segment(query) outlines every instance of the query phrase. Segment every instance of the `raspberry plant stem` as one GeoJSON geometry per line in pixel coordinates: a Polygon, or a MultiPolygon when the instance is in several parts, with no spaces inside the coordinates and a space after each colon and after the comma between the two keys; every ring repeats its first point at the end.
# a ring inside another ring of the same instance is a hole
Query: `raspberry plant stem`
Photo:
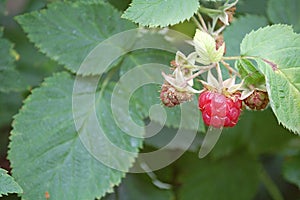
{"type": "Polygon", "coordinates": [[[240,78],[241,78],[240,74],[235,70],[226,62],[223,60],[221,60],[221,63],[226,67],[230,74],[230,75],[234,74],[240,78]]]}
{"type": "Polygon", "coordinates": [[[201,14],[198,12],[197,15],[200,21],[202,26],[207,33],[208,31],[208,30],[205,22],[201,14]]]}
{"type": "Polygon", "coordinates": [[[204,29],[199,22],[195,16],[192,17],[192,18],[197,27],[198,28],[202,31],[206,31],[204,29]]]}
{"type": "Polygon", "coordinates": [[[185,81],[184,85],[181,85],[181,87],[183,87],[187,86],[188,82],[189,81],[195,78],[205,72],[206,72],[215,67],[214,65],[210,65],[206,66],[201,66],[201,69],[195,73],[185,80],[185,81]]]}
{"type": "Polygon", "coordinates": [[[223,81],[222,74],[219,63],[216,63],[216,70],[218,75],[218,79],[219,85],[218,92],[220,93],[223,91],[221,91],[223,87],[223,81]]]}

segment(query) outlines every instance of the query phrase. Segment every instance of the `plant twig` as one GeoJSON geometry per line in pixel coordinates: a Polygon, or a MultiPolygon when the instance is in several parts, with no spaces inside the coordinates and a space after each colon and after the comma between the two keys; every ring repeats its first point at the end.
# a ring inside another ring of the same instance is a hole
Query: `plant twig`
{"type": "Polygon", "coordinates": [[[204,31],[204,29],[199,22],[195,16],[192,17],[192,18],[197,27],[202,31],[204,31]]]}
{"type": "Polygon", "coordinates": [[[230,75],[234,74],[240,78],[241,78],[240,74],[227,63],[223,60],[221,60],[221,63],[226,67],[230,74],[230,75]]]}
{"type": "Polygon", "coordinates": [[[216,68],[218,76],[218,79],[219,85],[218,91],[220,94],[223,87],[223,84],[222,71],[221,71],[219,63],[216,63],[216,68]]]}
{"type": "Polygon", "coordinates": [[[199,19],[202,25],[202,26],[207,33],[208,31],[208,30],[205,22],[201,14],[199,13],[197,13],[199,19]]]}

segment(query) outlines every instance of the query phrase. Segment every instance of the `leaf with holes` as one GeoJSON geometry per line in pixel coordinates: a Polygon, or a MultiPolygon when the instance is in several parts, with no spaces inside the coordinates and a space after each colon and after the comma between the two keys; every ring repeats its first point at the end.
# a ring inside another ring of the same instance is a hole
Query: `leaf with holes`
{"type": "Polygon", "coordinates": [[[245,36],[241,44],[241,52],[242,56],[246,56],[256,60],[258,69],[265,75],[268,93],[270,100],[270,104],[279,122],[288,129],[300,135],[300,56],[300,35],[293,32],[293,30],[290,26],[282,25],[274,25],[272,26],[268,26],[252,32],[245,36]]]}

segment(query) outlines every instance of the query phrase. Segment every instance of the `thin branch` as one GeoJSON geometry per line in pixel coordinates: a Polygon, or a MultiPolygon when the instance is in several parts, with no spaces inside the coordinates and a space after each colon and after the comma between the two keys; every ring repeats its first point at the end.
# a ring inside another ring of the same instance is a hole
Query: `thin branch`
{"type": "Polygon", "coordinates": [[[221,71],[219,63],[216,63],[216,68],[218,76],[218,80],[220,88],[219,86],[218,91],[220,94],[221,92],[222,87],[223,89],[223,84],[222,71],[221,71]]]}
{"type": "Polygon", "coordinates": [[[197,27],[202,31],[204,31],[204,29],[199,22],[195,16],[192,17],[192,18],[197,27]]]}
{"type": "Polygon", "coordinates": [[[219,28],[219,29],[214,32],[214,34],[219,35],[226,27],[226,25],[223,25],[223,26],[219,28]]]}
{"type": "Polygon", "coordinates": [[[240,74],[227,63],[223,60],[221,60],[221,63],[226,67],[230,74],[230,75],[234,74],[240,78],[241,78],[240,74]]]}
{"type": "Polygon", "coordinates": [[[201,14],[199,13],[197,13],[199,19],[202,25],[202,26],[207,33],[208,31],[208,30],[205,22],[201,14]]]}

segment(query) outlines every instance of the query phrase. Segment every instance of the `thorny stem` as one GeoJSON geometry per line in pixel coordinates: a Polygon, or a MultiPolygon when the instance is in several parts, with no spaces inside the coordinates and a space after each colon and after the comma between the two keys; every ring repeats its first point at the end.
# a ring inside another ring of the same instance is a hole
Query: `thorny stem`
{"type": "Polygon", "coordinates": [[[223,81],[222,74],[219,63],[216,63],[216,68],[218,76],[219,86],[221,87],[218,88],[218,92],[221,93],[221,88],[223,88],[223,81]]]}
{"type": "Polygon", "coordinates": [[[240,74],[235,70],[227,63],[223,60],[221,60],[221,63],[226,67],[230,74],[230,75],[234,74],[239,77],[241,78],[240,74]]]}

